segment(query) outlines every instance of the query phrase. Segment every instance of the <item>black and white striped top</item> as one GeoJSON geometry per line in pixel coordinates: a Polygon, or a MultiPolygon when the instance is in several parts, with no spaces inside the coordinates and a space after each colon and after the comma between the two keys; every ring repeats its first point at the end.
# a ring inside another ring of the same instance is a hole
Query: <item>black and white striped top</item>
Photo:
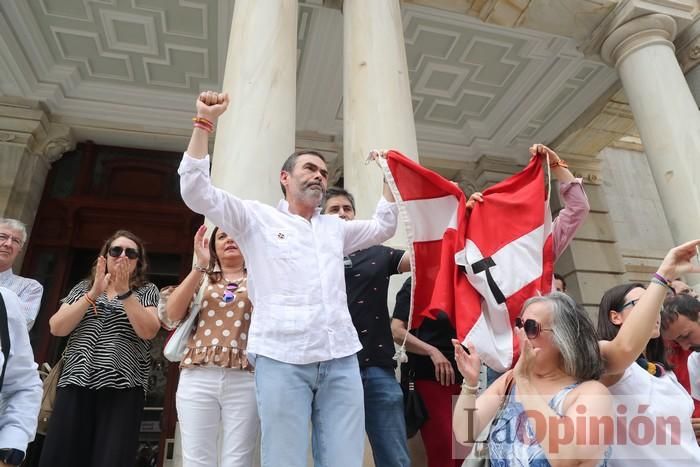
{"type": "MultiPolygon", "coordinates": [[[[97,300],[97,314],[90,308],[70,335],[65,353],[64,367],[58,385],[60,387],[75,385],[92,389],[111,388],[120,389],[138,387],[143,387],[144,391],[148,389],[148,385],[151,362],[150,352],[151,342],[138,337],[129,321],[121,301],[115,299],[110,301],[104,293],[97,300]]],[[[155,285],[149,283],[133,292],[144,307],[156,307],[159,299],[159,291],[155,285]]],[[[85,280],[76,285],[61,302],[71,304],[81,298],[90,288],[89,282],[85,280]]]]}

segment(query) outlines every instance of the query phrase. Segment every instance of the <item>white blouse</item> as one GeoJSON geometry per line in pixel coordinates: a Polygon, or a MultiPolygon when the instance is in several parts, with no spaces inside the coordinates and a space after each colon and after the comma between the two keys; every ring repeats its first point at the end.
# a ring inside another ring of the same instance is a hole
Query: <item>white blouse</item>
{"type": "Polygon", "coordinates": [[[700,466],[700,450],[692,428],[691,421],[694,405],[690,396],[677,380],[675,375],[670,370],[662,377],[653,376],[634,362],[625,372],[621,380],[608,388],[614,399],[614,412],[617,416],[617,424],[613,441],[609,466],[680,466],[695,467],[700,466]]]}

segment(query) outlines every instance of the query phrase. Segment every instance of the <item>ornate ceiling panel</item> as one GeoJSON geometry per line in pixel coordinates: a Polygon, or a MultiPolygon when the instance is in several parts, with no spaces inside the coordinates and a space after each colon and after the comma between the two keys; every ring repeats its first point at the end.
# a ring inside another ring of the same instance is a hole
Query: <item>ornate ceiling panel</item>
{"type": "Polygon", "coordinates": [[[184,0],[173,1],[157,0],[39,0],[27,3],[33,18],[57,66],[76,67],[82,79],[103,82],[117,81],[122,84],[166,90],[172,88],[192,93],[198,92],[202,82],[218,80],[220,63],[216,58],[220,43],[216,34],[218,3],[214,0],[196,2],[184,0]]]}
{"type": "MultiPolygon", "coordinates": [[[[36,0],[0,2],[0,93],[44,100],[54,114],[71,121],[100,121],[103,127],[139,127],[173,131],[186,130],[193,96],[203,89],[218,89],[222,80],[233,5],[233,0],[36,0]]],[[[420,151],[431,157],[458,160],[474,160],[484,154],[516,158],[533,141],[551,141],[616,80],[615,72],[599,62],[584,59],[571,39],[523,29],[503,28],[485,24],[475,18],[426,7],[404,6],[402,11],[408,65],[411,81],[420,151]]],[[[342,135],[342,14],[338,9],[323,8],[321,0],[300,1],[297,42],[298,77],[297,128],[301,131],[338,136],[342,135]]]]}
{"type": "MultiPolygon", "coordinates": [[[[617,80],[616,72],[600,62],[585,59],[573,40],[540,32],[489,25],[471,17],[429,8],[403,5],[403,21],[408,69],[411,79],[413,105],[420,151],[431,157],[459,160],[476,160],[484,154],[519,159],[527,156],[526,148],[535,141],[549,142],[555,138],[617,80]]],[[[342,87],[330,87],[327,82],[342,79],[342,57],[339,53],[310,54],[300,71],[297,127],[304,130],[335,134],[342,133],[342,87]],[[323,99],[315,97],[320,86],[324,90],[323,99]]],[[[312,28],[306,48],[321,50],[319,43],[333,50],[342,50],[342,15],[324,14],[323,20],[316,22],[333,26],[312,28]]]]}
{"type": "Polygon", "coordinates": [[[511,157],[524,154],[524,149],[534,141],[551,141],[617,79],[615,71],[596,61],[586,60],[576,48],[573,40],[533,31],[487,25],[474,18],[418,7],[405,7],[403,16],[408,66],[411,79],[417,129],[422,148],[434,148],[442,156],[473,159],[484,154],[511,157]]]}

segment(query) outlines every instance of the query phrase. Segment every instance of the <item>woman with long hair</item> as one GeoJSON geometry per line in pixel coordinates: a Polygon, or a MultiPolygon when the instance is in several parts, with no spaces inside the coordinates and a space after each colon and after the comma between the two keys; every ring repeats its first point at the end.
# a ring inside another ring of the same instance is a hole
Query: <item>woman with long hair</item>
{"type": "Polygon", "coordinates": [[[493,466],[526,465],[544,467],[552,465],[592,466],[603,465],[608,441],[605,436],[591,437],[590,428],[594,420],[612,418],[612,407],[608,390],[597,380],[604,371],[593,324],[585,312],[566,294],[555,292],[547,296],[531,298],[525,302],[522,313],[516,321],[516,332],[521,344],[521,353],[515,367],[502,375],[478,397],[476,396],[481,362],[474,345],[470,343],[465,351],[457,340],[453,340],[458,368],[464,377],[464,382],[454,410],[453,427],[458,442],[468,446],[475,441],[486,441],[478,438],[483,429],[490,426],[488,433],[488,456],[493,466]],[[565,437],[559,438],[562,426],[569,429],[565,437]]]}
{"type": "Polygon", "coordinates": [[[663,369],[663,351],[650,339],[659,337],[660,311],[673,277],[700,271],[700,266],[691,263],[700,239],[670,249],[646,290],[638,284],[614,287],[603,296],[599,309],[597,334],[582,311],[571,315],[561,301],[566,301],[560,292],[527,300],[517,325],[522,351],[514,369],[501,377],[476,399],[479,363],[475,348],[470,344],[467,352],[454,340],[457,364],[465,379],[454,415],[454,432],[467,445],[485,426],[490,426],[489,455],[493,465],[581,465],[595,465],[601,461],[611,465],[659,466],[671,464],[691,467],[700,465],[700,451],[690,422],[693,406],[688,394],[678,383],[672,373],[663,369]],[[567,443],[555,442],[556,452],[552,449],[553,435],[564,425],[568,426],[567,443]],[[612,396],[612,405],[605,405],[606,393],[612,396]],[[643,433],[639,431],[642,424],[652,427],[643,433]],[[502,410],[496,420],[488,422],[498,411],[502,410]],[[604,434],[596,430],[605,428],[604,434]]]}
{"type": "Polygon", "coordinates": [[[195,300],[200,299],[198,316],[180,365],[181,371],[176,400],[182,439],[183,467],[248,467],[252,465],[259,427],[252,369],[245,350],[252,309],[247,290],[247,276],[244,259],[236,242],[218,227],[214,229],[209,239],[205,238],[206,226],[201,226],[196,233],[194,243],[196,262],[191,272],[167,299],[161,318],[167,327],[171,327],[192,312],[195,300]]]}
{"type": "Polygon", "coordinates": [[[89,277],[73,287],[49,322],[51,333],[57,336],[69,336],[64,355],[64,367],[58,383],[55,402],[41,456],[40,467],[80,466],[99,467],[121,467],[132,465],[135,461],[141,420],[151,367],[150,341],[158,332],[160,325],[157,315],[158,289],[146,280],[147,258],[143,243],[134,233],[119,229],[104,242],[89,277]]]}
{"type": "Polygon", "coordinates": [[[618,285],[606,291],[601,300],[598,317],[598,331],[602,356],[606,364],[606,370],[601,380],[608,388],[613,396],[616,407],[623,407],[629,418],[639,416],[653,425],[654,434],[641,442],[634,442],[630,437],[623,442],[617,435],[613,444],[610,466],[628,465],[633,462],[637,466],[700,466],[700,448],[695,437],[691,422],[694,405],[689,394],[680,384],[667,364],[663,341],[660,335],[661,308],[670,288],[672,279],[689,272],[699,272],[700,268],[689,262],[696,252],[695,248],[700,241],[693,241],[670,250],[648,287],[638,283],[618,285]],[[672,424],[662,423],[663,419],[678,421],[672,424]]]}

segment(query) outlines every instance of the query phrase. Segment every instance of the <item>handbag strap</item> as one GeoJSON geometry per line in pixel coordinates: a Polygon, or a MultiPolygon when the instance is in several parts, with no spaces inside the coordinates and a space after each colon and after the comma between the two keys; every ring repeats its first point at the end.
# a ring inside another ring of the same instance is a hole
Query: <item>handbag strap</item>
{"type": "Polygon", "coordinates": [[[489,441],[492,424],[497,420],[504,409],[508,401],[514,383],[513,372],[514,371],[510,370],[505,374],[506,382],[506,387],[504,397],[494,415],[488,423],[481,431],[480,435],[483,435],[484,431],[488,430],[484,439],[475,439],[474,442],[476,444],[487,444],[489,441]]]}
{"type": "Polygon", "coordinates": [[[5,374],[10,354],[11,344],[9,333],[9,328],[7,310],[2,293],[0,293],[0,340],[2,347],[2,352],[4,359],[0,376],[0,391],[2,388],[5,374]]]}
{"type": "Polygon", "coordinates": [[[504,393],[504,397],[489,424],[489,431],[486,438],[483,442],[486,443],[489,441],[491,430],[493,424],[500,416],[507,404],[514,384],[513,370],[510,370],[506,375],[506,388],[504,393]]]}
{"type": "Polygon", "coordinates": [[[199,288],[194,301],[191,308],[190,313],[195,307],[200,308],[206,288],[209,284],[209,278],[206,274],[200,283],[199,288]]]}

